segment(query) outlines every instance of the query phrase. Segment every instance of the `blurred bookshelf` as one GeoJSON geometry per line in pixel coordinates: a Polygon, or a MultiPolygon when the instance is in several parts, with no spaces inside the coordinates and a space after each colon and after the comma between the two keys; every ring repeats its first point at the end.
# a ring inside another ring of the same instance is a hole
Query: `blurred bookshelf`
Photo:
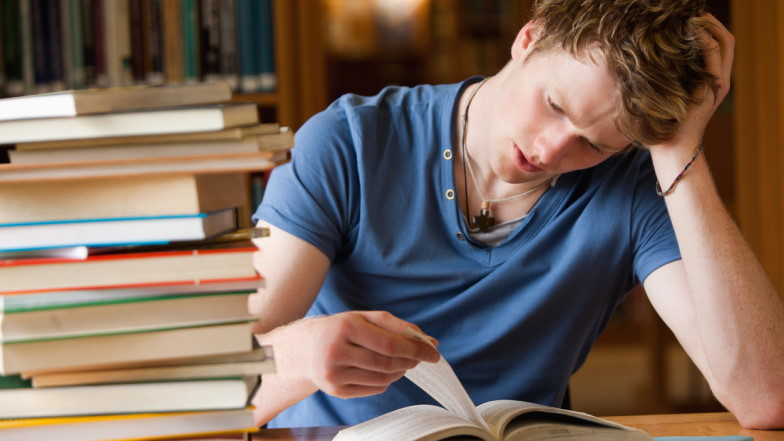
{"type": "Polygon", "coordinates": [[[6,97],[73,89],[135,85],[227,81],[235,92],[234,101],[257,101],[263,120],[297,128],[308,117],[326,105],[326,92],[323,72],[324,58],[319,31],[317,8],[310,2],[302,0],[1,0],[0,7],[2,26],[0,33],[0,95],[6,97]]]}
{"type": "Polygon", "coordinates": [[[380,0],[363,2],[348,0],[319,0],[323,9],[326,49],[329,99],[334,99],[344,93],[374,94],[387,84],[410,85],[425,83],[450,83],[460,81],[472,75],[490,75],[500,69],[509,59],[509,49],[519,29],[528,17],[533,0],[410,0],[406,1],[380,0]]]}

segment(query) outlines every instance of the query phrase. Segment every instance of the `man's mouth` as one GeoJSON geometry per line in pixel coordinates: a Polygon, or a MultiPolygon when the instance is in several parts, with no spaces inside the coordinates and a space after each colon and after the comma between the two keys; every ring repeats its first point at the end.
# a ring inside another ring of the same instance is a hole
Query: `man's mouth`
{"type": "Polygon", "coordinates": [[[540,172],[544,170],[532,164],[528,159],[517,146],[514,146],[514,161],[516,166],[520,169],[527,172],[540,172]]]}

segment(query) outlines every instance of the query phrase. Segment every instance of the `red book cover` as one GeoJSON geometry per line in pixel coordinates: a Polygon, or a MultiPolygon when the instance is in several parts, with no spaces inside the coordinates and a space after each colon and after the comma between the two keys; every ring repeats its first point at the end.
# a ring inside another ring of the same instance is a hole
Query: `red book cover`
{"type": "Polygon", "coordinates": [[[0,260],[0,294],[18,294],[48,291],[148,286],[157,285],[197,284],[259,279],[252,263],[252,254],[259,249],[253,247],[226,247],[211,249],[166,250],[90,255],[81,260],[63,258],[19,259],[0,260]]]}

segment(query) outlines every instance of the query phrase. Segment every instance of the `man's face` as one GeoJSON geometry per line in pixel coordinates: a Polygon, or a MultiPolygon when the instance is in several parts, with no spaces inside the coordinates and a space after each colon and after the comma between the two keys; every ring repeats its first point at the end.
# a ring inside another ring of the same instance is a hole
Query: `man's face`
{"type": "Polygon", "coordinates": [[[496,97],[492,122],[490,143],[492,150],[490,157],[491,167],[500,178],[509,183],[528,182],[596,165],[614,154],[627,148],[631,141],[620,133],[615,124],[619,103],[614,82],[598,52],[593,60],[586,56],[578,60],[566,52],[556,49],[536,53],[527,58],[528,50],[515,54],[496,97]]]}

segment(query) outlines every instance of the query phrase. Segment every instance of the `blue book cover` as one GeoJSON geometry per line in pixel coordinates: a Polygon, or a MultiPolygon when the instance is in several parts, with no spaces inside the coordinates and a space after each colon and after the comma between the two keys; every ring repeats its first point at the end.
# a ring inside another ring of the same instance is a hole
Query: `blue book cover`
{"type": "Polygon", "coordinates": [[[97,247],[148,244],[165,244],[173,242],[202,240],[236,230],[238,226],[237,216],[234,207],[213,212],[190,215],[179,215],[140,217],[78,219],[22,223],[0,224],[0,252],[83,246],[97,247]]]}

